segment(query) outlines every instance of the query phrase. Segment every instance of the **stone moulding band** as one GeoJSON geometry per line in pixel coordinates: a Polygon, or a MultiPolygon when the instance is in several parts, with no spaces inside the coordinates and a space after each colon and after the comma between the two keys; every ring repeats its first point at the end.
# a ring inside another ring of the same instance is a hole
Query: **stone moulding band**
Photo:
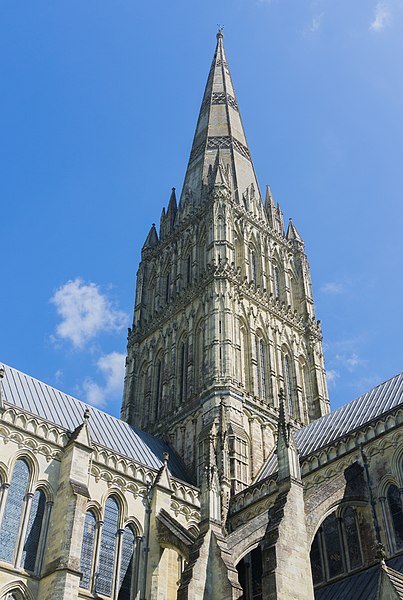
{"type": "Polygon", "coordinates": [[[207,143],[204,142],[193,149],[190,156],[189,163],[190,163],[200,156],[205,150],[224,149],[230,149],[232,148],[248,160],[251,161],[251,156],[248,148],[232,136],[212,136],[207,139],[207,143]]]}

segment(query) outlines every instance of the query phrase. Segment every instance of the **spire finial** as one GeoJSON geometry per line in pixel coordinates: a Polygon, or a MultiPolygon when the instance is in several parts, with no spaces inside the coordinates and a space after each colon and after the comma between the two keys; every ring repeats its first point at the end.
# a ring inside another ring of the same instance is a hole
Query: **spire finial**
{"type": "Polygon", "coordinates": [[[217,40],[222,39],[223,39],[224,35],[223,34],[224,26],[219,24],[218,25],[218,30],[216,35],[217,39],[217,40]]]}
{"type": "Polygon", "coordinates": [[[83,417],[84,417],[84,422],[88,422],[88,421],[90,418],[90,410],[88,406],[85,409],[83,417]]]}

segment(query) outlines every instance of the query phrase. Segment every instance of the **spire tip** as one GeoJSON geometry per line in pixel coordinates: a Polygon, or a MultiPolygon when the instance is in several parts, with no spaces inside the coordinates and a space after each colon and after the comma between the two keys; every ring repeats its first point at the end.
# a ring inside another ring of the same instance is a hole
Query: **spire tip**
{"type": "Polygon", "coordinates": [[[218,30],[216,35],[217,39],[217,40],[222,39],[223,39],[224,35],[223,34],[224,26],[222,25],[218,25],[218,30]]]}

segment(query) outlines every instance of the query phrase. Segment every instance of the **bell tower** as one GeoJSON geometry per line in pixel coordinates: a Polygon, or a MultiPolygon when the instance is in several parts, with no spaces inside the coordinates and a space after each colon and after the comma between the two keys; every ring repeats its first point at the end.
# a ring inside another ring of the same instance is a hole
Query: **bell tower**
{"type": "Polygon", "coordinates": [[[285,232],[281,207],[275,204],[269,187],[262,199],[245,134],[223,45],[223,34],[219,32],[214,56],[208,77],[179,204],[173,188],[167,208],[162,210],[159,232],[153,224],[143,246],[137,279],[133,326],[129,333],[124,395],[121,415],[124,420],[153,434],[166,437],[183,457],[198,484],[213,478],[220,495],[223,515],[230,495],[251,484],[265,460],[274,448],[279,414],[279,389],[284,389],[286,416],[297,428],[327,413],[329,409],[320,324],[315,317],[309,269],[303,241],[291,219],[285,232]]]}

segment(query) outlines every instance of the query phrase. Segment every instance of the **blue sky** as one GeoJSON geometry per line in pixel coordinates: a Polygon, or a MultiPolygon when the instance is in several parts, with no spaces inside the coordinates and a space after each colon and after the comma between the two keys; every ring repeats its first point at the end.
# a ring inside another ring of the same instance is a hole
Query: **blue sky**
{"type": "Polygon", "coordinates": [[[217,24],[224,24],[226,50],[250,148],[262,191],[268,182],[287,219],[291,216],[305,241],[311,268],[317,316],[322,322],[331,401],[334,409],[403,369],[402,333],[403,117],[403,2],[399,0],[226,0],[137,2],[126,0],[43,0],[39,2],[2,0],[0,8],[0,113],[1,291],[0,360],[118,415],[127,327],[131,324],[136,271],[144,238],[168,201],[171,187],[181,188],[202,95],[214,49],[217,24]]]}

